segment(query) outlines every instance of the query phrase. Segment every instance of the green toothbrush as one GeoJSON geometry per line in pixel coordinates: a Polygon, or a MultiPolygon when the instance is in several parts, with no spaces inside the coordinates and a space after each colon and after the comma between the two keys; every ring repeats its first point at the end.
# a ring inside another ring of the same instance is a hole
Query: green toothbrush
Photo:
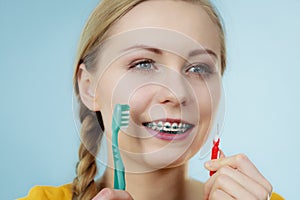
{"type": "Polygon", "coordinates": [[[118,143],[118,133],[121,127],[122,128],[127,128],[129,123],[130,114],[129,111],[130,107],[126,104],[122,105],[121,104],[117,104],[114,109],[112,123],[112,146],[114,165],[114,189],[126,190],[125,189],[126,185],[125,180],[125,170],[123,162],[120,153],[118,143]]]}

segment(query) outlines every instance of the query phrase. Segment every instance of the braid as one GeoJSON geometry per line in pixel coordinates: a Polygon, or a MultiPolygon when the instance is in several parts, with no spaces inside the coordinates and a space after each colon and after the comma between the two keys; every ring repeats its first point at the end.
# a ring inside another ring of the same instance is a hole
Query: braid
{"type": "Polygon", "coordinates": [[[79,160],[76,167],[76,173],[77,175],[73,181],[73,200],[89,200],[93,198],[97,194],[98,190],[97,185],[94,179],[97,172],[97,168],[95,156],[97,155],[100,145],[100,143],[103,133],[100,126],[104,127],[103,126],[103,122],[99,123],[102,124],[99,126],[95,112],[91,111],[81,103],[80,108],[80,120],[82,124],[81,133],[81,139],[82,141],[79,148],[79,160]]]}

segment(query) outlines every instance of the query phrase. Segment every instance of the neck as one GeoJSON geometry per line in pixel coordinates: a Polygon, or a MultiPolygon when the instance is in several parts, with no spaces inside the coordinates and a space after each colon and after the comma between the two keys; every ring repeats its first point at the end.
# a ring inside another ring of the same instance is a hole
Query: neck
{"type": "MultiPolygon", "coordinates": [[[[181,165],[181,166],[165,169],[161,169],[153,172],[145,173],[126,173],[125,178],[126,176],[126,190],[131,194],[134,199],[138,199],[151,200],[155,199],[174,200],[185,199],[185,192],[188,181],[187,174],[187,165],[181,165]]],[[[113,188],[113,169],[108,168],[105,172],[101,182],[105,182],[105,187],[109,187],[113,188]]]]}

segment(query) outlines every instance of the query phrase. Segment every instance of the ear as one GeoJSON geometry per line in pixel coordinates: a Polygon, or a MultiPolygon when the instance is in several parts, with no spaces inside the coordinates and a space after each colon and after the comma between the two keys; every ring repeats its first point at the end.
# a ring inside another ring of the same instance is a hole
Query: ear
{"type": "Polygon", "coordinates": [[[85,64],[80,64],[77,78],[79,91],[79,94],[84,105],[89,109],[93,111],[98,111],[100,110],[95,97],[93,86],[93,77],[87,70],[85,64]]]}

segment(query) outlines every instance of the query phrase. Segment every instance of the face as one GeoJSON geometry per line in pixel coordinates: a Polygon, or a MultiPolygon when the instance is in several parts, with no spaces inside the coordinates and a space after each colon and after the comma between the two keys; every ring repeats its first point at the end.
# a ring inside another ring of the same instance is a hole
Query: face
{"type": "Polygon", "coordinates": [[[201,148],[209,134],[219,102],[221,85],[220,64],[220,43],[216,26],[201,6],[181,1],[161,1],[147,1],[136,6],[119,20],[109,31],[110,37],[101,45],[97,63],[97,71],[93,73],[92,86],[95,93],[95,102],[102,113],[109,149],[111,145],[111,124],[114,105],[118,103],[130,105],[130,123],[128,128],[119,132],[119,146],[126,170],[133,172],[142,172],[184,164],[190,158],[201,148]]]}

